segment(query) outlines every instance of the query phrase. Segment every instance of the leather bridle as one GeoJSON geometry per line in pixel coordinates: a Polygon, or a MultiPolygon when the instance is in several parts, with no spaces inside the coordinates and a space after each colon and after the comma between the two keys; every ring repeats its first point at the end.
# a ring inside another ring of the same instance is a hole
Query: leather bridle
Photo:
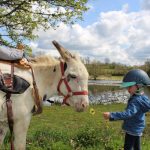
{"type": "Polygon", "coordinates": [[[88,95],[88,91],[79,91],[73,92],[70,86],[69,85],[67,80],[64,74],[65,70],[64,69],[64,62],[62,61],[60,61],[61,75],[62,75],[57,87],[57,90],[60,95],[64,96],[63,103],[62,104],[70,105],[67,103],[67,99],[72,96],[77,95],[88,95]],[[63,94],[60,90],[60,87],[63,82],[64,82],[65,85],[68,92],[67,95],[63,94]]]}

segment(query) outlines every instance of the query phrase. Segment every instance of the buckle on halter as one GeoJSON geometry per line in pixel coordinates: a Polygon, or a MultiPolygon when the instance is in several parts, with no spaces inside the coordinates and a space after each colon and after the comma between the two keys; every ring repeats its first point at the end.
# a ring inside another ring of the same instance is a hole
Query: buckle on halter
{"type": "Polygon", "coordinates": [[[65,76],[62,76],[61,79],[65,79],[65,76]]]}
{"type": "Polygon", "coordinates": [[[74,94],[71,92],[69,92],[68,95],[71,96],[74,94]]]}

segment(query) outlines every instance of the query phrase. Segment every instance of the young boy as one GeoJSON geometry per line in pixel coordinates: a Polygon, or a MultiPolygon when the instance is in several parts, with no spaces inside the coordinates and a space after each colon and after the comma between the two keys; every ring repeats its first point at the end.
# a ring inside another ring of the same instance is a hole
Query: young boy
{"type": "Polygon", "coordinates": [[[130,97],[128,101],[126,109],[122,112],[104,112],[103,115],[105,119],[109,119],[111,121],[122,120],[124,121],[123,124],[122,128],[125,132],[125,139],[124,146],[124,150],[133,150],[131,149],[137,150],[141,150],[140,138],[145,127],[145,113],[150,110],[150,101],[147,96],[144,95],[144,89],[143,91],[144,86],[146,86],[150,85],[150,79],[146,72],[142,71],[144,70],[137,69],[136,69],[129,71],[124,77],[121,86],[121,87],[126,88],[130,94],[130,97]]]}

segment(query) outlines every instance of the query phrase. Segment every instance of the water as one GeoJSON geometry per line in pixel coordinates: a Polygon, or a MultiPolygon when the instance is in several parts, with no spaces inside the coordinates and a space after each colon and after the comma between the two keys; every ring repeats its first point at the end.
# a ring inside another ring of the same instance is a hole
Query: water
{"type": "MultiPolygon", "coordinates": [[[[89,80],[88,84],[89,94],[89,100],[90,104],[101,104],[116,103],[121,103],[119,102],[125,103],[128,99],[129,94],[128,94],[126,90],[120,89],[120,85],[121,81],[107,80],[89,80]]],[[[62,97],[54,96],[56,97],[51,97],[50,99],[55,102],[58,103],[60,102],[61,103],[63,99],[63,97],[62,97]]]]}
{"type": "Polygon", "coordinates": [[[144,91],[146,96],[147,95],[149,98],[150,100],[150,86],[147,87],[146,86],[144,91]]]}
{"type": "MultiPolygon", "coordinates": [[[[122,81],[114,80],[90,80],[88,81],[89,89],[93,94],[96,93],[98,93],[96,94],[106,91],[104,92],[109,91],[122,90],[120,87],[120,85],[122,81]]],[[[143,88],[146,90],[144,90],[146,95],[150,98],[150,86],[143,88]]]]}
{"type": "MultiPolygon", "coordinates": [[[[90,104],[102,104],[119,103],[126,103],[129,97],[129,94],[126,89],[122,89],[119,87],[121,82],[122,81],[112,80],[89,80],[88,84],[89,94],[89,100],[90,104]]],[[[56,103],[62,103],[63,97],[53,96],[55,97],[51,97],[50,100],[54,101],[56,103]]],[[[150,99],[150,87],[149,87],[145,89],[146,96],[147,95],[148,95],[150,99]]],[[[46,104],[44,105],[49,105],[46,101],[46,104]]]]}
{"type": "Polygon", "coordinates": [[[115,80],[89,80],[88,83],[90,85],[101,85],[114,86],[120,86],[121,81],[115,80]]]}
{"type": "Polygon", "coordinates": [[[121,81],[106,80],[89,80],[88,85],[89,92],[90,94],[97,95],[101,93],[101,92],[105,92],[112,91],[121,90],[120,87],[120,85],[121,81]]]}
{"type": "Polygon", "coordinates": [[[121,81],[103,80],[96,81],[92,80],[90,80],[89,83],[89,100],[90,104],[103,104],[120,103],[126,103],[129,97],[129,94],[126,89],[121,89],[120,86],[121,81]]]}

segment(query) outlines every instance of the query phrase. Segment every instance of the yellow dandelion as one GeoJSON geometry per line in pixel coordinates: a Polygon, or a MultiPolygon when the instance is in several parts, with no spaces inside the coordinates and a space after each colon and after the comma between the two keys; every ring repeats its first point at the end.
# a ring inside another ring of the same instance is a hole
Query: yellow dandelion
{"type": "Polygon", "coordinates": [[[92,108],[90,108],[90,114],[94,115],[95,114],[95,110],[92,108]]]}

